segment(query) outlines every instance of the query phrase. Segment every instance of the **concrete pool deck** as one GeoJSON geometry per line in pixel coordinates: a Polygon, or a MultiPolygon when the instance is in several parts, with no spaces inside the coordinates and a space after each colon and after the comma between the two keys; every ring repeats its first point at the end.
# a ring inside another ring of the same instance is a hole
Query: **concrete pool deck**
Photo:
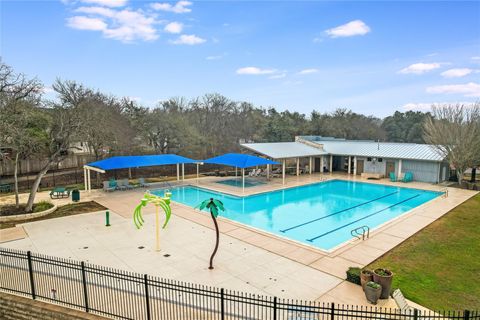
{"type": "MultiPolygon", "coordinates": [[[[449,197],[439,197],[418,207],[372,231],[370,239],[353,241],[333,251],[328,252],[284,238],[260,231],[224,218],[220,218],[221,241],[215,262],[216,270],[207,270],[209,257],[214,244],[213,226],[210,217],[181,204],[172,204],[173,217],[168,227],[161,232],[162,252],[154,252],[153,208],[148,207],[145,211],[146,223],[143,230],[136,230],[131,219],[133,210],[145,190],[136,190],[106,194],[95,189],[89,194],[82,193],[82,200],[93,199],[110,209],[112,227],[104,227],[104,212],[85,214],[23,224],[15,230],[5,230],[0,233],[0,241],[2,246],[92,262],[98,264],[185,281],[227,288],[265,295],[329,302],[368,305],[360,288],[345,281],[345,270],[351,266],[365,266],[475,194],[471,191],[449,188],[449,197]],[[168,258],[162,255],[171,254],[168,258]]],[[[287,178],[287,185],[283,186],[280,179],[275,179],[270,183],[244,189],[245,195],[302,185],[330,179],[342,179],[440,191],[440,186],[421,183],[392,183],[386,180],[372,181],[350,176],[333,174],[323,175],[314,174],[287,178]]],[[[220,178],[207,177],[199,180],[199,186],[242,196],[241,188],[216,183],[220,178]]],[[[391,299],[382,301],[378,306],[395,307],[395,303],[391,299]]],[[[67,199],[53,200],[58,205],[69,203],[67,199]]],[[[38,201],[46,197],[48,193],[39,193],[38,201]]],[[[196,178],[184,182],[197,185],[196,178]]]]}

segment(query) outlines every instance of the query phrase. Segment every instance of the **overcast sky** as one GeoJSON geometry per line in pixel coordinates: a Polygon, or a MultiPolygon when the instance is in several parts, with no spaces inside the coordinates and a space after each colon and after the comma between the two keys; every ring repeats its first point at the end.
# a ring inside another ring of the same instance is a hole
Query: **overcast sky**
{"type": "Polygon", "coordinates": [[[245,100],[260,106],[309,113],[313,110],[330,111],[339,107],[349,108],[357,112],[385,116],[396,110],[427,109],[433,103],[478,101],[480,97],[480,2],[414,1],[399,2],[385,1],[360,2],[288,1],[198,1],[160,2],[117,0],[16,1],[1,1],[1,54],[3,62],[30,76],[37,76],[48,88],[56,78],[76,80],[107,93],[130,97],[147,106],[154,106],[158,101],[177,96],[194,97],[208,93],[217,92],[235,100],[245,100]]]}

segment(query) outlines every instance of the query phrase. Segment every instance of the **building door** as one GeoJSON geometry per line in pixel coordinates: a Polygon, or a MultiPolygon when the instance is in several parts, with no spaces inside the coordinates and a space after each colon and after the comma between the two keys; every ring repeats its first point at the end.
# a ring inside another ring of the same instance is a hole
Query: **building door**
{"type": "Polygon", "coordinates": [[[395,174],[395,162],[391,161],[387,161],[386,164],[386,171],[385,175],[388,177],[390,172],[394,172],[395,174]]]}
{"type": "Polygon", "coordinates": [[[314,159],[314,172],[320,172],[321,170],[321,159],[317,157],[315,158],[314,159]]]}
{"type": "Polygon", "coordinates": [[[357,160],[357,175],[361,175],[362,172],[363,174],[364,168],[364,160],[357,160]]]}

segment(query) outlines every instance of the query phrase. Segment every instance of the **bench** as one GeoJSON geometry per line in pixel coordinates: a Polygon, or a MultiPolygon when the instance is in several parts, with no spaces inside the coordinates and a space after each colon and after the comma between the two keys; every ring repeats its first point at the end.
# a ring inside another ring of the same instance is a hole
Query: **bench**
{"type": "Polygon", "coordinates": [[[362,178],[371,179],[380,179],[384,177],[384,175],[380,173],[371,173],[365,172],[361,173],[361,175],[362,178]]]}
{"type": "Polygon", "coordinates": [[[13,187],[12,184],[0,184],[0,192],[11,192],[13,191],[13,187]]]}

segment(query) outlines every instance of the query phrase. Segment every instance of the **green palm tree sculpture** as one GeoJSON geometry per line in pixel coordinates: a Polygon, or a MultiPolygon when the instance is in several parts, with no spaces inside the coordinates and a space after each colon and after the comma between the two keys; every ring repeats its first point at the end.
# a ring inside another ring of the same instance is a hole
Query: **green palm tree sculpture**
{"type": "Polygon", "coordinates": [[[210,258],[210,262],[209,269],[213,269],[213,259],[218,249],[219,241],[219,231],[218,224],[216,219],[220,210],[225,212],[225,209],[222,202],[219,200],[212,198],[205,200],[195,207],[201,210],[202,210],[206,208],[209,209],[212,218],[215,226],[216,234],[216,241],[215,248],[210,258]]]}
{"type": "Polygon", "coordinates": [[[145,222],[142,215],[142,208],[145,207],[149,203],[155,205],[156,209],[156,246],[156,251],[160,251],[159,221],[159,208],[163,209],[165,213],[166,217],[165,221],[162,227],[163,230],[167,225],[171,217],[171,210],[170,203],[171,193],[166,191],[164,197],[157,196],[150,193],[151,192],[146,192],[141,200],[140,204],[134,209],[133,219],[135,226],[139,229],[143,226],[144,222],[145,222]]]}

